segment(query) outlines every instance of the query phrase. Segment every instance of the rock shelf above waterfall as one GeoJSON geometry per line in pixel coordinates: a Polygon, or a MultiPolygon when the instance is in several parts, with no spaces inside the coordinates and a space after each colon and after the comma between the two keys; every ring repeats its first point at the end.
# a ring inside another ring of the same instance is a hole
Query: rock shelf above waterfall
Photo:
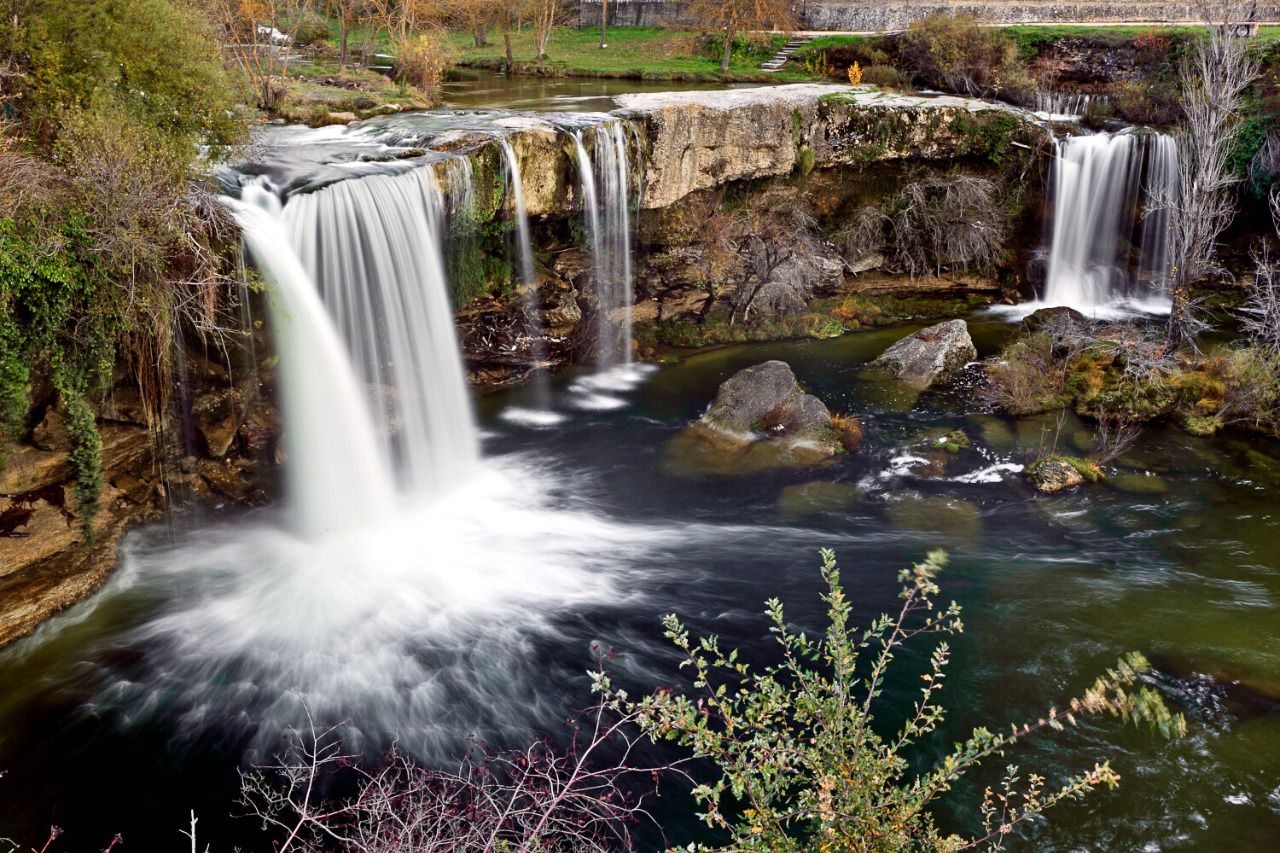
{"type": "Polygon", "coordinates": [[[857,166],[901,160],[1004,159],[1017,147],[1034,149],[1049,139],[1034,114],[999,103],[951,96],[904,95],[839,84],[795,84],[717,91],[650,93],[616,96],[620,108],[610,113],[534,113],[497,110],[420,112],[380,117],[345,127],[310,130],[282,126],[266,130],[266,154],[249,171],[277,176],[273,183],[291,191],[309,191],[334,180],[362,176],[380,168],[401,170],[466,155],[476,163],[477,182],[490,170],[498,176],[503,168],[497,140],[503,137],[519,157],[528,216],[567,215],[581,208],[581,197],[573,190],[574,152],[569,140],[572,131],[619,118],[634,127],[644,152],[641,203],[648,210],[667,207],[695,191],[738,181],[785,175],[798,168],[857,166]]]}

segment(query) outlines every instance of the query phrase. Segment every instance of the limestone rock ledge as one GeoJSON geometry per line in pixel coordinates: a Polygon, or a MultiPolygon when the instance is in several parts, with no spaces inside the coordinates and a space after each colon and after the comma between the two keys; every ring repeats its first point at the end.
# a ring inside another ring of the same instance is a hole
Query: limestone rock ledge
{"type": "Polygon", "coordinates": [[[796,84],[720,91],[629,94],[614,99],[622,106],[612,114],[639,124],[647,146],[642,197],[644,208],[666,208],[693,192],[735,181],[786,175],[795,169],[862,165],[907,159],[930,160],[974,158],[1002,159],[1012,147],[1035,148],[1048,137],[1030,113],[1000,103],[950,96],[911,96],[840,84],[796,84]]]}

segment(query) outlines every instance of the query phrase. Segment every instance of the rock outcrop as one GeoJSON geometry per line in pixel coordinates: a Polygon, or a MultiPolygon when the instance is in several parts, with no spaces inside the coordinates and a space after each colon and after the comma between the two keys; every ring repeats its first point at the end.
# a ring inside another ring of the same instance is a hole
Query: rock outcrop
{"type": "Polygon", "coordinates": [[[1062,459],[1050,458],[1036,462],[1027,468],[1027,476],[1035,487],[1043,493],[1052,494],[1081,485],[1085,479],[1077,467],[1062,459]]]}
{"type": "Polygon", "coordinates": [[[162,439],[183,432],[175,423],[154,431],[147,423],[136,387],[127,384],[118,386],[97,406],[102,482],[90,537],[76,501],[75,476],[66,459],[70,443],[63,415],[51,400],[26,441],[2,449],[6,456],[0,464],[0,647],[27,634],[43,621],[94,593],[116,568],[118,545],[130,527],[159,517],[172,503],[193,500],[211,505],[258,504],[266,499],[263,483],[272,478],[280,427],[276,409],[262,396],[231,385],[228,370],[195,354],[187,355],[192,435],[186,443],[195,454],[187,455],[182,443],[162,439]]]}
{"type": "Polygon", "coordinates": [[[647,93],[618,96],[619,109],[614,114],[640,125],[648,147],[642,197],[645,208],[665,208],[693,192],[729,182],[787,175],[805,160],[810,168],[857,166],[901,160],[933,160],[991,156],[1015,143],[1029,148],[1043,139],[1043,132],[1026,113],[1003,104],[950,96],[918,97],[838,84],[796,84],[712,92],[647,93]]]}
{"type": "Polygon", "coordinates": [[[957,374],[968,363],[977,359],[977,352],[964,320],[952,320],[923,329],[893,344],[873,362],[872,368],[884,371],[918,390],[927,389],[937,381],[957,374]]]}
{"type": "Polygon", "coordinates": [[[770,361],[742,370],[723,383],[707,412],[673,439],[668,447],[663,467],[676,475],[733,474],[780,468],[801,468],[825,463],[842,451],[841,431],[824,403],[801,389],[790,367],[783,361],[770,361]]]}

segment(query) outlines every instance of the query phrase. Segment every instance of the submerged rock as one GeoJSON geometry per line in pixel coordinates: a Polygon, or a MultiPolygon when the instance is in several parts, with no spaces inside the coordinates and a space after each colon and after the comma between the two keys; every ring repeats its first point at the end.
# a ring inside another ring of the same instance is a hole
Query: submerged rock
{"type": "Polygon", "coordinates": [[[702,418],[685,428],[669,443],[663,465],[669,472],[682,475],[730,474],[781,468],[808,467],[826,462],[843,450],[841,436],[851,431],[838,429],[828,409],[821,401],[801,389],[789,365],[780,361],[770,361],[741,370],[721,385],[713,403],[702,418]]]}
{"type": "Polygon", "coordinates": [[[842,511],[853,505],[857,500],[859,493],[858,487],[849,484],[815,481],[785,487],[778,498],[777,507],[780,514],[789,518],[800,518],[810,515],[842,511]]]}
{"type": "Polygon", "coordinates": [[[929,534],[935,537],[932,543],[940,546],[975,545],[980,543],[983,535],[983,524],[981,511],[977,505],[967,500],[935,495],[926,496],[908,492],[898,494],[888,503],[887,512],[890,522],[896,527],[910,531],[929,534]]]}
{"type": "Polygon", "coordinates": [[[1054,307],[1038,309],[1025,318],[1024,323],[1028,330],[1035,331],[1050,323],[1058,323],[1070,321],[1080,325],[1086,325],[1089,319],[1078,310],[1065,306],[1054,307]]]}
{"type": "Polygon", "coordinates": [[[967,363],[977,360],[977,352],[964,320],[953,320],[925,328],[900,340],[891,346],[872,363],[872,367],[889,373],[915,389],[924,390],[937,381],[959,373],[967,363]]]}

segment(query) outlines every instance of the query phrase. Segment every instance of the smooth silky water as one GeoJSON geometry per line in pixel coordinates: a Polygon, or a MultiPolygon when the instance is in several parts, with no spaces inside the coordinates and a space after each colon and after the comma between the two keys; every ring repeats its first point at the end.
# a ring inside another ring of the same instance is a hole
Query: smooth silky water
{"type": "MultiPolygon", "coordinates": [[[[678,682],[656,620],[673,609],[760,660],[769,652],[761,612],[763,599],[777,594],[801,625],[820,625],[817,548],[834,547],[862,620],[895,603],[895,571],[931,547],[948,547],[955,556],[943,589],[965,606],[968,631],[958,642],[947,695],[952,739],[974,724],[1019,720],[1083,688],[1095,673],[1127,649],[1143,649],[1161,669],[1157,681],[1191,720],[1191,735],[1175,744],[1112,722],[1032,744],[1011,758],[1031,767],[1079,768],[1109,754],[1124,778],[1122,789],[1059,809],[1034,831],[1034,849],[1269,850],[1280,829],[1280,634],[1275,617],[1280,581],[1274,490],[1280,483],[1280,447],[1249,436],[1199,441],[1171,429],[1152,429],[1118,464],[1120,477],[1058,497],[1038,497],[1012,473],[995,482],[965,482],[966,474],[1024,460],[1047,439],[1085,450],[1088,429],[1076,421],[1015,421],[980,413],[963,390],[923,397],[909,411],[858,379],[859,368],[908,327],[853,334],[832,341],[732,347],[691,356],[628,391],[625,409],[575,412],[554,430],[524,429],[500,419],[506,407],[529,405],[527,389],[486,396],[479,403],[486,461],[474,480],[434,508],[407,508],[318,548],[281,532],[273,510],[185,534],[175,546],[161,527],[130,535],[121,569],[103,592],[0,654],[0,766],[6,770],[0,820],[7,833],[36,838],[53,821],[89,844],[120,830],[136,849],[167,849],[194,807],[216,848],[255,841],[253,822],[233,819],[237,764],[263,760],[306,702],[323,721],[347,721],[351,748],[375,753],[391,739],[431,761],[456,753],[472,733],[515,744],[539,730],[559,734],[566,709],[585,705],[593,642],[620,649],[619,678],[637,688],[678,682]],[[829,469],[689,480],[663,469],[663,446],[733,371],[768,358],[783,358],[831,408],[865,415],[866,445],[829,469]],[[895,464],[914,435],[938,427],[963,427],[975,441],[939,477],[918,476],[895,464]],[[843,488],[807,494],[788,488],[817,481],[843,488]],[[1207,676],[1241,682],[1227,690],[1207,676]]],[[[994,351],[1011,327],[977,318],[974,331],[984,355],[994,351]]],[[[912,659],[904,658],[889,695],[899,706],[916,686],[912,659]]],[[[943,820],[970,825],[975,786],[966,785],[964,808],[943,820]]],[[[562,376],[552,394],[571,397],[572,376],[562,376]]]]}

